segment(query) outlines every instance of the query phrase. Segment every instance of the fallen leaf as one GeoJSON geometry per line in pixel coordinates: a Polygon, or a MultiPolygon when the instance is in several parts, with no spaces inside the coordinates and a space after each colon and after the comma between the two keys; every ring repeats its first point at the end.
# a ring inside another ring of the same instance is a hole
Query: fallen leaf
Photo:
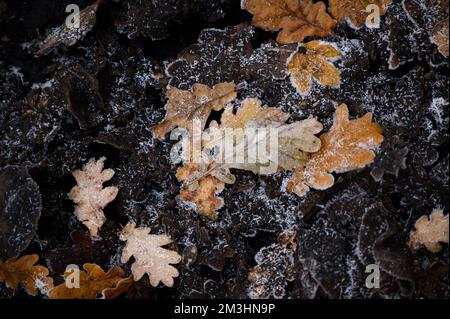
{"type": "Polygon", "coordinates": [[[415,223],[415,231],[410,232],[410,247],[415,251],[424,245],[430,252],[436,253],[442,250],[442,245],[439,243],[449,243],[449,215],[444,215],[442,209],[435,209],[429,216],[425,215],[421,216],[415,223]]]}
{"type": "Polygon", "coordinates": [[[93,4],[80,11],[79,16],[79,27],[69,26],[65,23],[62,25],[54,29],[47,37],[44,41],[35,55],[39,57],[47,54],[57,47],[58,45],[63,44],[67,46],[72,46],[80,40],[84,38],[87,33],[92,30],[96,22],[96,16],[97,10],[106,0],[98,0],[93,4]]]}
{"type": "Polygon", "coordinates": [[[370,5],[375,5],[379,7],[380,17],[386,13],[386,5],[390,3],[393,0],[357,0],[359,1],[351,0],[329,0],[330,11],[331,15],[340,23],[344,23],[346,19],[350,26],[356,29],[360,29],[366,24],[366,20],[371,11],[366,9],[370,5]]]}
{"type": "Polygon", "coordinates": [[[114,299],[127,292],[134,283],[133,276],[130,276],[125,278],[118,281],[116,286],[112,288],[107,288],[102,291],[102,295],[101,299],[114,299]]]}
{"type": "Polygon", "coordinates": [[[326,7],[324,3],[320,1],[315,3],[311,0],[243,0],[243,8],[250,12],[253,16],[252,24],[265,30],[270,31],[282,31],[278,34],[277,41],[282,44],[301,42],[307,37],[312,36],[317,36],[324,37],[331,34],[336,25],[336,21],[326,12],[326,7]]]}
{"type": "Polygon", "coordinates": [[[179,276],[178,270],[170,264],[178,264],[181,260],[181,256],[176,252],[161,247],[173,242],[167,235],[150,235],[150,228],[144,227],[137,228],[131,223],[123,228],[120,235],[120,239],[127,242],[121,257],[121,262],[126,263],[134,255],[135,261],[131,267],[134,280],[137,281],[141,279],[146,272],[149,275],[150,283],[154,288],[161,282],[168,287],[172,287],[174,283],[174,278],[179,276]]]}
{"type": "Polygon", "coordinates": [[[74,186],[68,194],[69,198],[76,203],[75,210],[75,214],[79,220],[88,228],[92,237],[97,236],[99,230],[106,220],[103,209],[107,204],[114,200],[118,192],[118,188],[113,186],[103,188],[103,183],[109,180],[113,177],[114,173],[113,169],[103,169],[106,158],[102,157],[97,161],[91,158],[88,163],[84,165],[82,170],[75,170],[72,174],[75,178],[78,186],[74,186]]]}
{"type": "Polygon", "coordinates": [[[37,296],[38,290],[45,294],[53,287],[53,279],[48,276],[49,272],[47,268],[39,265],[34,265],[39,261],[39,257],[36,253],[31,255],[27,255],[17,258],[17,257],[9,259],[0,264],[0,282],[6,282],[7,287],[17,291],[19,285],[23,287],[29,295],[37,296]]]}
{"type": "Polygon", "coordinates": [[[290,74],[292,83],[302,95],[306,95],[311,89],[313,82],[313,77],[320,85],[336,87],[340,85],[340,72],[331,62],[340,57],[341,53],[330,44],[328,44],[317,40],[315,41],[311,41],[301,46],[307,51],[303,53],[298,52],[293,55],[288,64],[288,70],[290,74]]]}
{"type": "Polygon", "coordinates": [[[441,21],[437,23],[435,27],[433,29],[432,34],[431,41],[438,46],[438,50],[443,56],[448,57],[449,55],[449,18],[446,19],[441,21]]]}
{"type": "Polygon", "coordinates": [[[153,127],[152,131],[158,139],[163,139],[166,133],[177,127],[181,128],[185,128],[191,133],[194,119],[198,119],[201,124],[201,129],[203,130],[208,117],[212,110],[220,110],[228,103],[232,101],[236,98],[236,84],[231,83],[220,83],[211,88],[202,84],[194,84],[192,87],[192,92],[182,90],[175,88],[171,88],[167,91],[168,101],[166,107],[167,113],[165,119],[161,122],[153,127]]]}
{"type": "MultiPolygon", "coordinates": [[[[84,271],[79,271],[80,276],[79,287],[69,288],[65,282],[60,285],[53,288],[49,293],[49,299],[94,299],[103,294],[106,289],[114,289],[121,281],[125,279],[123,270],[117,266],[112,268],[106,273],[99,265],[87,263],[83,265],[84,271]]],[[[71,272],[63,274],[65,279],[70,273],[71,272]]]]}
{"type": "Polygon", "coordinates": [[[362,168],[373,161],[375,154],[371,149],[382,143],[383,139],[381,127],[377,124],[372,122],[372,114],[368,113],[361,118],[353,120],[348,119],[349,113],[346,105],[342,104],[336,110],[334,123],[329,132],[322,134],[320,138],[322,142],[322,147],[318,152],[313,154],[305,166],[296,170],[294,177],[288,183],[288,192],[294,192],[301,197],[308,192],[310,187],[315,189],[322,190],[329,188],[334,184],[334,178],[331,172],[345,172],[356,169],[362,168]]]}

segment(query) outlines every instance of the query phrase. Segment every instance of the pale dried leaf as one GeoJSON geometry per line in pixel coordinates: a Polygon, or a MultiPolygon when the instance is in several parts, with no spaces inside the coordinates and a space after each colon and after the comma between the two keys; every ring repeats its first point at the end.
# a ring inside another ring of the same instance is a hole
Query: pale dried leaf
{"type": "Polygon", "coordinates": [[[253,14],[253,25],[268,31],[277,31],[281,30],[277,38],[278,42],[283,44],[301,42],[307,37],[314,36],[324,37],[331,34],[336,25],[336,21],[326,12],[326,7],[324,3],[320,1],[315,3],[311,0],[243,0],[243,8],[253,14]]]}
{"type": "Polygon", "coordinates": [[[172,287],[174,283],[174,278],[178,277],[179,273],[177,269],[170,264],[178,264],[181,260],[181,256],[176,252],[161,247],[173,242],[167,235],[150,235],[150,228],[144,227],[136,228],[134,224],[129,224],[121,231],[120,239],[127,242],[125,247],[122,252],[121,262],[126,263],[133,255],[135,260],[131,267],[132,274],[135,281],[139,280],[147,273],[149,277],[150,283],[154,288],[161,282],[168,287],[172,287]]]}
{"type": "Polygon", "coordinates": [[[91,236],[97,236],[99,230],[106,220],[103,210],[107,204],[114,200],[118,192],[118,188],[113,186],[103,188],[103,183],[109,180],[113,177],[114,173],[113,169],[103,169],[106,158],[102,157],[97,161],[91,158],[88,163],[84,165],[82,170],[76,170],[72,173],[77,182],[77,186],[73,187],[68,194],[69,198],[76,203],[75,210],[75,215],[89,230],[91,236]]]}
{"type": "Polygon", "coordinates": [[[444,216],[443,211],[439,209],[435,209],[429,216],[425,215],[421,216],[415,223],[415,231],[410,232],[410,245],[412,249],[416,250],[423,246],[424,246],[431,252],[437,253],[442,250],[442,245],[439,243],[449,243],[449,216],[448,214],[444,216]]]}

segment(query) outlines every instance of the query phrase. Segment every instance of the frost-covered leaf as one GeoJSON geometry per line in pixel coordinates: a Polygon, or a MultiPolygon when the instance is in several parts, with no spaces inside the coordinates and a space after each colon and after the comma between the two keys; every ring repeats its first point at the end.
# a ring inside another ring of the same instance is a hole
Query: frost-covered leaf
{"type": "Polygon", "coordinates": [[[6,166],[0,170],[0,254],[9,257],[16,257],[28,246],[33,239],[37,230],[38,225],[38,221],[41,215],[41,196],[38,185],[33,181],[25,168],[17,166],[6,166]]]}
{"type": "Polygon", "coordinates": [[[282,31],[278,34],[277,41],[280,43],[291,43],[302,42],[306,37],[315,36],[325,37],[331,34],[337,22],[327,13],[325,4],[321,1],[313,3],[313,0],[243,0],[243,8],[250,12],[253,16],[253,25],[268,31],[282,31]]]}
{"type": "Polygon", "coordinates": [[[297,195],[302,196],[308,192],[310,187],[315,189],[322,190],[329,188],[334,184],[334,178],[331,172],[345,172],[363,167],[372,162],[375,157],[375,153],[371,150],[380,144],[383,140],[381,127],[377,124],[372,122],[372,115],[370,112],[361,118],[353,120],[348,119],[349,114],[347,106],[343,104],[336,109],[334,121],[330,131],[321,135],[322,147],[317,153],[312,154],[311,158],[307,163],[305,167],[297,169],[293,178],[289,183],[288,190],[296,193],[297,195]]]}
{"type": "Polygon", "coordinates": [[[94,26],[96,22],[96,16],[98,8],[106,1],[104,0],[98,0],[93,4],[80,11],[79,16],[79,27],[73,26],[69,26],[64,24],[58,27],[51,32],[44,41],[36,53],[37,57],[47,54],[59,45],[63,44],[67,46],[71,46],[75,44],[85,36],[94,26]]]}
{"type": "Polygon", "coordinates": [[[222,109],[226,104],[234,100],[237,96],[235,83],[220,83],[211,88],[202,84],[194,84],[192,87],[192,92],[182,90],[175,88],[171,88],[167,91],[168,101],[166,108],[167,112],[166,117],[163,121],[151,129],[158,139],[163,139],[166,133],[176,127],[185,128],[191,133],[194,120],[199,120],[201,124],[201,129],[203,129],[211,111],[213,110],[217,111],[222,109]]]}
{"type": "Polygon", "coordinates": [[[278,242],[263,248],[255,255],[256,266],[251,269],[247,278],[250,283],[247,289],[247,293],[250,298],[254,299],[283,298],[285,295],[285,289],[287,282],[293,280],[295,271],[294,264],[294,256],[296,249],[296,231],[292,230],[283,233],[278,237],[278,242]]]}
{"type": "Polygon", "coordinates": [[[35,265],[38,261],[40,257],[36,254],[31,255],[27,255],[17,258],[17,257],[9,259],[0,264],[0,282],[5,282],[7,287],[17,291],[19,285],[24,288],[29,295],[37,296],[38,290],[45,294],[53,287],[53,279],[48,276],[49,272],[47,268],[39,265],[35,265]]]}
{"type": "Polygon", "coordinates": [[[328,44],[317,40],[315,41],[311,41],[299,47],[307,51],[303,53],[298,52],[293,55],[289,61],[288,68],[291,78],[293,84],[303,96],[311,90],[314,78],[321,86],[327,86],[338,87],[340,84],[340,72],[331,62],[340,57],[341,53],[330,44],[328,44]]]}
{"type": "MultiPolygon", "coordinates": [[[[106,289],[114,289],[121,281],[125,279],[123,270],[118,267],[113,267],[107,273],[99,265],[87,263],[83,265],[84,271],[79,271],[79,288],[75,287],[74,288],[68,287],[65,282],[60,285],[53,288],[48,294],[50,299],[94,299],[103,294],[106,289]]],[[[65,278],[73,273],[70,271],[64,274],[64,278],[65,278]]]]}
{"type": "Polygon", "coordinates": [[[98,160],[92,159],[84,165],[82,170],[76,170],[72,173],[77,182],[77,186],[74,186],[68,194],[69,198],[75,202],[75,215],[89,230],[91,236],[97,236],[99,230],[106,220],[103,210],[107,204],[114,200],[118,192],[118,188],[113,186],[103,188],[103,183],[109,180],[113,177],[114,173],[113,169],[103,169],[106,158],[104,156],[98,160]]]}
{"type": "Polygon", "coordinates": [[[174,278],[178,277],[179,273],[177,269],[170,264],[177,264],[181,261],[181,257],[177,252],[161,248],[173,242],[167,235],[156,235],[150,234],[150,228],[144,227],[135,228],[135,224],[128,224],[121,232],[120,239],[127,242],[122,252],[121,262],[126,263],[133,255],[135,260],[131,267],[134,280],[139,281],[147,273],[150,279],[150,283],[154,288],[161,282],[168,287],[172,287],[174,283],[174,278]]]}
{"type": "Polygon", "coordinates": [[[443,56],[448,57],[449,53],[449,18],[446,19],[437,23],[432,32],[432,42],[438,46],[438,50],[443,56]]]}
{"type": "Polygon", "coordinates": [[[379,9],[380,15],[384,15],[386,11],[386,5],[390,3],[393,0],[357,0],[359,1],[351,0],[329,0],[330,11],[331,15],[340,23],[344,23],[346,19],[353,28],[358,29],[362,27],[366,24],[366,20],[368,16],[372,11],[370,8],[366,8],[370,5],[376,5],[379,9]]]}
{"type": "Polygon", "coordinates": [[[380,152],[377,156],[375,160],[372,168],[370,172],[374,180],[378,182],[382,180],[385,173],[393,175],[397,177],[400,170],[406,169],[406,159],[409,149],[406,147],[404,142],[400,140],[398,135],[386,137],[385,141],[382,145],[380,152]]]}
{"type": "Polygon", "coordinates": [[[416,250],[423,246],[425,246],[430,251],[436,253],[443,249],[441,243],[449,243],[449,215],[444,215],[442,210],[436,208],[429,216],[425,215],[421,216],[415,223],[415,230],[410,233],[410,245],[412,249],[416,250]]]}

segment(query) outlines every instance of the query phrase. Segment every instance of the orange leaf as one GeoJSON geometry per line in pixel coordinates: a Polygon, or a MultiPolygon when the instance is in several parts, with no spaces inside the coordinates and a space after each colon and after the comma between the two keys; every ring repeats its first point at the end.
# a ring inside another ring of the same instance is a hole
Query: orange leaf
{"type": "Polygon", "coordinates": [[[335,27],[336,22],[326,11],[326,7],[324,3],[320,1],[315,3],[311,0],[245,0],[242,7],[254,15],[252,24],[256,26],[268,31],[277,31],[282,30],[277,37],[277,41],[282,44],[302,42],[306,37],[313,36],[317,36],[324,37],[330,35],[335,27]]]}
{"type": "Polygon", "coordinates": [[[443,56],[448,57],[449,55],[449,18],[446,19],[437,23],[432,32],[432,42],[438,46],[438,50],[443,56]]]}
{"type": "MultiPolygon", "coordinates": [[[[49,299],[95,299],[98,295],[102,294],[105,289],[116,287],[120,281],[124,279],[124,273],[122,269],[118,267],[112,267],[106,274],[102,268],[95,264],[88,263],[83,265],[84,271],[80,271],[80,275],[79,288],[70,288],[64,283],[53,288],[49,293],[49,299]]],[[[70,273],[65,273],[64,275],[65,279],[70,273]]]]}
{"type": "Polygon", "coordinates": [[[16,291],[20,285],[25,289],[29,295],[37,295],[38,289],[45,293],[53,287],[53,279],[48,276],[49,272],[47,268],[39,265],[34,265],[39,261],[39,257],[37,254],[27,255],[18,258],[12,258],[5,261],[4,263],[0,264],[0,282],[6,282],[6,286],[16,291]]]}
{"type": "Polygon", "coordinates": [[[291,76],[291,79],[294,85],[300,92],[303,96],[311,90],[313,77],[320,84],[324,86],[336,86],[340,85],[340,71],[331,63],[328,61],[340,57],[340,52],[331,45],[315,40],[317,41],[310,41],[302,46],[306,49],[306,53],[295,53],[290,60],[288,66],[288,70],[291,76]]]}
{"type": "Polygon", "coordinates": [[[391,3],[392,0],[329,0],[330,11],[331,15],[340,23],[343,23],[345,20],[347,18],[351,26],[357,29],[359,29],[365,25],[368,16],[371,12],[366,8],[370,5],[376,5],[379,9],[380,15],[384,15],[386,11],[385,5],[391,3]]]}
{"type": "Polygon", "coordinates": [[[300,196],[306,195],[310,187],[316,189],[323,190],[331,187],[334,183],[334,178],[331,172],[344,172],[364,167],[373,161],[375,154],[371,149],[382,143],[383,139],[381,127],[377,124],[372,122],[372,114],[368,113],[361,118],[353,120],[348,119],[348,110],[347,105],[343,104],[336,109],[334,123],[329,132],[325,133],[321,135],[322,147],[317,153],[313,153],[310,159],[303,168],[298,168],[293,178],[288,184],[288,192],[294,192],[300,196]]]}

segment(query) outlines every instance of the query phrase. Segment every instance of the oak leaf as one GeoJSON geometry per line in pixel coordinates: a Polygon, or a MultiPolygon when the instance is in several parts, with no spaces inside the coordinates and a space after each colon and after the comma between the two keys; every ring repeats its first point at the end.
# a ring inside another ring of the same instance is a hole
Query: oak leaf
{"type": "Polygon", "coordinates": [[[103,169],[106,158],[102,157],[97,161],[91,158],[88,163],[84,165],[82,170],[75,170],[72,174],[77,182],[77,186],[74,186],[68,194],[69,198],[76,203],[75,210],[75,215],[89,230],[91,236],[97,236],[99,230],[106,220],[103,209],[107,204],[114,200],[118,192],[118,188],[113,186],[103,188],[103,183],[109,180],[113,177],[114,173],[113,169],[103,169]]]}
{"type": "Polygon", "coordinates": [[[191,133],[194,119],[198,119],[201,124],[201,129],[203,129],[211,111],[214,110],[219,111],[228,103],[232,101],[236,98],[236,84],[231,83],[221,83],[216,85],[211,88],[202,84],[194,84],[192,87],[192,92],[182,90],[175,88],[171,88],[167,91],[168,101],[166,107],[167,113],[165,119],[158,124],[152,127],[152,131],[158,139],[163,139],[166,133],[177,127],[181,128],[185,128],[191,133]]]}
{"type": "Polygon", "coordinates": [[[0,264],[0,282],[6,282],[7,287],[17,291],[19,285],[23,287],[29,295],[37,295],[39,289],[43,293],[47,293],[53,286],[53,279],[48,276],[49,272],[47,268],[39,265],[34,265],[39,261],[39,257],[36,253],[31,255],[27,255],[20,257],[11,258],[0,264]]]}
{"type": "Polygon", "coordinates": [[[307,51],[304,53],[294,53],[288,64],[288,70],[290,74],[292,83],[302,95],[306,95],[311,89],[313,82],[313,78],[320,84],[324,86],[329,86],[336,87],[340,85],[340,71],[330,62],[332,62],[341,56],[340,52],[331,45],[317,40],[306,43],[302,47],[307,51]]]}
{"type": "Polygon", "coordinates": [[[449,18],[446,19],[441,21],[437,23],[432,32],[432,36],[431,38],[432,42],[438,46],[438,50],[443,56],[448,57],[449,55],[449,18]]]}
{"type": "Polygon", "coordinates": [[[329,0],[330,11],[331,15],[340,23],[343,23],[346,19],[352,28],[358,29],[362,28],[366,24],[366,20],[368,16],[371,12],[369,5],[376,5],[379,9],[380,17],[386,13],[386,5],[390,3],[393,0],[329,0]]]}
{"type": "Polygon", "coordinates": [[[410,245],[412,249],[416,250],[423,246],[424,246],[431,252],[437,253],[442,250],[442,245],[439,243],[449,243],[449,216],[448,214],[444,216],[443,211],[439,209],[435,209],[429,216],[425,215],[421,216],[415,223],[415,231],[410,232],[410,245]]]}
{"type": "MultiPolygon", "coordinates": [[[[53,288],[48,294],[50,299],[94,299],[103,294],[106,289],[114,289],[124,278],[124,273],[122,269],[118,267],[113,267],[107,273],[99,266],[95,264],[87,263],[82,266],[85,271],[79,271],[79,288],[74,287],[70,288],[64,283],[53,288]]],[[[64,279],[72,273],[67,271],[64,275],[64,279]]]]}
{"type": "Polygon", "coordinates": [[[383,142],[382,130],[380,126],[372,121],[372,114],[368,113],[362,117],[354,120],[348,120],[349,113],[346,105],[342,104],[336,109],[334,121],[333,125],[329,131],[321,135],[322,147],[317,153],[314,153],[304,167],[297,169],[293,178],[288,183],[287,190],[301,196],[305,195],[311,187],[315,189],[322,190],[329,188],[334,184],[334,178],[331,172],[344,172],[356,169],[362,168],[372,162],[375,157],[375,153],[371,150],[383,142]]]}
{"type": "Polygon", "coordinates": [[[135,281],[140,280],[146,272],[149,277],[150,283],[154,288],[161,282],[168,287],[172,287],[174,283],[174,278],[178,277],[179,273],[177,269],[170,264],[178,264],[181,260],[181,256],[176,252],[161,247],[173,242],[167,235],[156,235],[150,234],[150,228],[144,227],[137,228],[131,223],[123,228],[120,235],[120,239],[127,242],[121,257],[121,262],[126,263],[134,255],[135,261],[131,267],[132,274],[135,281]]]}
{"type": "Polygon", "coordinates": [[[306,37],[313,36],[325,37],[331,34],[336,25],[336,21],[326,12],[326,7],[324,3],[320,1],[315,3],[311,0],[244,0],[243,4],[243,8],[250,12],[253,16],[252,24],[265,30],[270,31],[282,31],[278,34],[277,41],[283,44],[302,42],[306,37]]]}

